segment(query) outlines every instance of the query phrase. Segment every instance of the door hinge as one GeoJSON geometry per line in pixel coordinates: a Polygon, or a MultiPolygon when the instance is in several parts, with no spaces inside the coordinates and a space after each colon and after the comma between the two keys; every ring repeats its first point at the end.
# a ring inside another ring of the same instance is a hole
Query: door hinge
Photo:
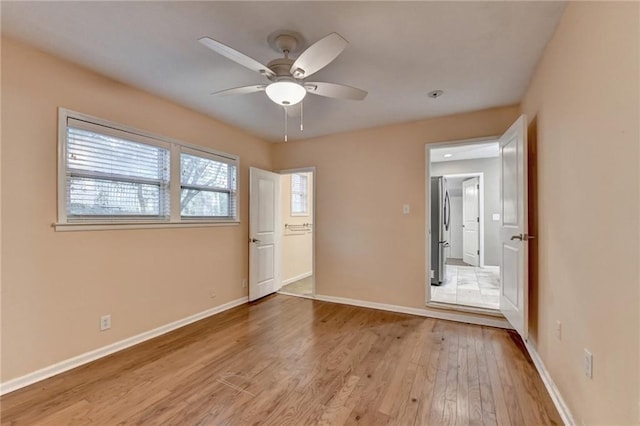
{"type": "Polygon", "coordinates": [[[477,223],[479,223],[479,217],[477,217],[477,223]]]}
{"type": "Polygon", "coordinates": [[[479,184],[477,184],[477,188],[479,191],[480,187],[479,184]]]}
{"type": "Polygon", "coordinates": [[[480,253],[480,251],[478,249],[477,252],[478,256],[480,253]]]}

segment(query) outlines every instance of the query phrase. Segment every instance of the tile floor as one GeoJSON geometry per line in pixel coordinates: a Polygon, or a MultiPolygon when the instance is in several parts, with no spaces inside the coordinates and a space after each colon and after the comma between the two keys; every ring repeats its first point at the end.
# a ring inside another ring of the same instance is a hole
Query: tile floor
{"type": "Polygon", "coordinates": [[[303,279],[293,282],[282,287],[279,291],[292,294],[307,295],[312,295],[312,277],[308,277],[303,279]]]}
{"type": "Polygon", "coordinates": [[[483,268],[468,266],[460,266],[455,262],[450,262],[455,264],[449,264],[445,265],[445,281],[439,286],[431,286],[431,297],[432,301],[493,309],[499,309],[499,267],[488,266],[483,268]]]}

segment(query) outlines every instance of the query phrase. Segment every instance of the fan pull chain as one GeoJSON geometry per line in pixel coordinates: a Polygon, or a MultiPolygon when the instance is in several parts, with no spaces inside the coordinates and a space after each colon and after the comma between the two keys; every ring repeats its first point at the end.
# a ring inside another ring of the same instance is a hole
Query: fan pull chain
{"type": "Polygon", "coordinates": [[[287,116],[287,107],[283,107],[284,113],[284,142],[287,142],[288,140],[287,129],[288,125],[287,116]]]}
{"type": "Polygon", "coordinates": [[[302,131],[304,130],[303,125],[303,103],[301,100],[300,105],[300,111],[301,115],[300,120],[300,131],[302,131]]]}

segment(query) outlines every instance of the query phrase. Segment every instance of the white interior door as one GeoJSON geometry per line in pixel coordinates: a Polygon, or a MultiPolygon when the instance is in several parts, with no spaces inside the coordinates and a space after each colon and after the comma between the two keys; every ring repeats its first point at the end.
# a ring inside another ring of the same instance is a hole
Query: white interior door
{"type": "Polygon", "coordinates": [[[255,300],[279,290],[280,284],[279,262],[280,240],[277,230],[280,216],[280,176],[275,173],[255,168],[250,168],[250,212],[249,235],[249,301],[255,300]]]}
{"type": "Polygon", "coordinates": [[[463,209],[463,261],[468,264],[474,266],[479,266],[479,187],[479,177],[474,177],[463,181],[463,195],[462,199],[463,209]]]}
{"type": "Polygon", "coordinates": [[[529,237],[527,233],[527,165],[526,158],[527,150],[526,127],[526,118],[523,114],[500,139],[501,179],[501,203],[502,217],[500,235],[501,239],[500,298],[500,310],[518,333],[526,340],[528,336],[528,310],[527,241],[529,237]]]}

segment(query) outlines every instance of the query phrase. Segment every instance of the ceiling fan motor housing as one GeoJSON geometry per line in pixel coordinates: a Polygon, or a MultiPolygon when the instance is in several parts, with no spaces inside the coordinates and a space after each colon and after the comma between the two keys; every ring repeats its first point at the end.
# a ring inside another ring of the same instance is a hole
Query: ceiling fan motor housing
{"type": "Polygon", "coordinates": [[[278,81],[282,77],[292,77],[290,70],[294,60],[289,58],[280,58],[270,61],[266,66],[275,73],[275,76],[267,77],[272,81],[278,81]]]}

